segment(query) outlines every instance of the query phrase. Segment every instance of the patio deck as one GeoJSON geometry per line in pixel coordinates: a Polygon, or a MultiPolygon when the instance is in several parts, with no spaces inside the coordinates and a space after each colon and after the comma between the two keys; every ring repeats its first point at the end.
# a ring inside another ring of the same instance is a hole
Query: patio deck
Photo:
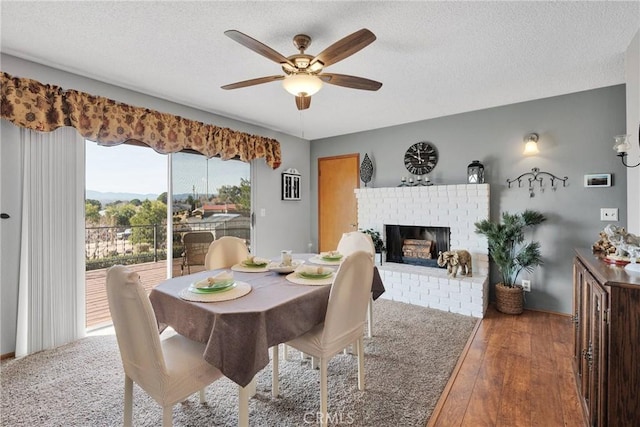
{"type": "MultiPolygon", "coordinates": [[[[106,269],[95,270],[87,271],[85,275],[86,291],[86,328],[90,330],[109,325],[111,324],[111,319],[107,301],[105,284],[106,282],[106,269]]],[[[148,292],[158,284],[166,279],[166,261],[136,264],[128,266],[134,271],[139,273],[144,287],[148,292]]],[[[181,258],[176,258],[174,262],[173,270],[175,275],[180,275],[181,258]]],[[[191,273],[193,273],[204,270],[204,266],[191,266],[191,273]]]]}

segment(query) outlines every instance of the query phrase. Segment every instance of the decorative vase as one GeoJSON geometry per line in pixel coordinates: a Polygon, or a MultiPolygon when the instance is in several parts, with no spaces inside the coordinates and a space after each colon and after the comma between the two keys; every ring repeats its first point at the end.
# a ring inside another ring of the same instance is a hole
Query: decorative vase
{"type": "Polygon", "coordinates": [[[496,298],[496,307],[498,311],[507,314],[521,314],[523,311],[523,301],[524,299],[523,288],[517,284],[513,287],[509,287],[501,283],[495,284],[496,298]]]}
{"type": "Polygon", "coordinates": [[[360,166],[360,179],[364,182],[365,186],[371,181],[373,173],[374,167],[373,169],[373,164],[367,153],[364,158],[360,166]]]}

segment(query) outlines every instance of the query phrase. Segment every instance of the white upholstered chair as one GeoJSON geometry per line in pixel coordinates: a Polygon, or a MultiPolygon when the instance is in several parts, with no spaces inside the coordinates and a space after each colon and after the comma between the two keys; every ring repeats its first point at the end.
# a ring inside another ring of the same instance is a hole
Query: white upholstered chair
{"type": "Polygon", "coordinates": [[[222,376],[221,372],[203,359],[204,345],[177,334],[167,339],[160,340],[156,319],[150,300],[140,281],[139,275],[123,266],[117,265],[108,269],[106,283],[108,302],[115,330],[125,375],[124,426],[131,426],[133,409],[133,381],[137,384],[163,407],[163,427],[172,426],[172,408],[177,403],[183,401],[195,392],[200,391],[200,402],[204,404],[204,388],[222,376]]]}
{"type": "Polygon", "coordinates": [[[213,241],[210,245],[205,258],[205,269],[210,270],[228,268],[246,259],[249,255],[248,249],[244,240],[233,236],[224,236],[213,241]]]}
{"type": "MultiPolygon", "coordinates": [[[[288,342],[288,345],[306,354],[319,359],[320,369],[320,411],[322,415],[321,427],[327,426],[327,402],[328,398],[327,381],[327,369],[328,361],[335,355],[339,353],[347,346],[355,343],[358,357],[358,389],[363,390],[365,386],[364,381],[364,350],[363,346],[364,326],[368,302],[370,297],[373,274],[373,261],[369,254],[363,251],[357,251],[346,257],[339,268],[331,288],[324,322],[316,326],[304,334],[288,342]]],[[[278,371],[275,365],[273,371],[276,376],[278,371]]],[[[274,357],[274,363],[278,361],[274,357]]],[[[276,377],[274,383],[278,382],[276,377]]]]}
{"type": "MultiPolygon", "coordinates": [[[[364,251],[370,254],[373,261],[375,258],[375,246],[371,237],[369,234],[358,231],[343,233],[337,247],[337,251],[347,256],[356,251],[364,251]]],[[[367,319],[367,337],[371,338],[373,334],[372,330],[373,316],[373,300],[371,297],[368,304],[367,319]]]]}

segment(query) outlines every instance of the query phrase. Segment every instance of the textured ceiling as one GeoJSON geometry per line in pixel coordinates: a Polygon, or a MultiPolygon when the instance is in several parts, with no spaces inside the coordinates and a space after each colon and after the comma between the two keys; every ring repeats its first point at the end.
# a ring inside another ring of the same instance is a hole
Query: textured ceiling
{"type": "Polygon", "coordinates": [[[14,2],[3,0],[1,4],[1,52],[148,94],[311,140],[623,83],[624,79],[624,53],[640,24],[640,2],[344,2],[278,2],[96,1],[14,2]],[[278,82],[229,91],[219,89],[223,84],[282,73],[279,66],[224,36],[224,30],[238,29],[287,56],[297,53],[291,41],[294,34],[307,33],[313,40],[306,53],[315,55],[340,38],[366,27],[378,36],[375,42],[347,59],[326,68],[327,72],[355,75],[383,82],[383,87],[375,93],[327,85],[312,98],[311,109],[299,113],[292,98],[278,82]]]}

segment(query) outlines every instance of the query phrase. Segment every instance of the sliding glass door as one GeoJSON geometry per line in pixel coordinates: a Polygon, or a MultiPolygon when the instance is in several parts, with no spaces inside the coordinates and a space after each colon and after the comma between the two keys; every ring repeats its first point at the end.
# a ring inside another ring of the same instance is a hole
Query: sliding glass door
{"type": "Polygon", "coordinates": [[[171,243],[173,256],[172,275],[176,276],[204,270],[204,255],[211,240],[229,235],[245,239],[247,245],[251,245],[251,197],[250,164],[236,160],[222,160],[218,158],[208,159],[200,154],[182,153],[171,154],[170,172],[171,176],[172,239],[171,243]]]}

